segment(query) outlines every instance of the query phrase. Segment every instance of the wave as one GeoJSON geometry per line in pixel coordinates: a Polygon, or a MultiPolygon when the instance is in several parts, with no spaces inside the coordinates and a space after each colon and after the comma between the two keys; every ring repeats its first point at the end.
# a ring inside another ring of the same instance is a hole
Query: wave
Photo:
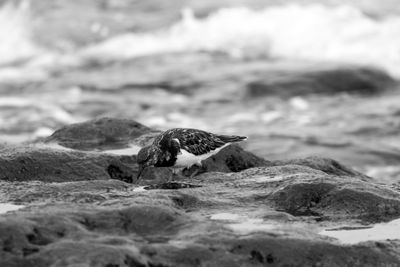
{"type": "Polygon", "coordinates": [[[355,63],[373,65],[384,68],[393,75],[400,76],[400,16],[386,17],[378,20],[367,15],[355,7],[347,6],[328,7],[319,4],[303,5],[293,5],[269,7],[258,11],[243,7],[223,8],[202,19],[196,18],[190,9],[183,10],[181,20],[167,29],[162,31],[141,33],[129,33],[117,36],[83,50],[82,54],[87,57],[101,59],[124,59],[161,53],[209,51],[224,52],[233,57],[246,58],[263,57],[355,63]]]}
{"type": "Polygon", "coordinates": [[[29,59],[37,54],[39,50],[32,40],[31,20],[30,3],[29,1],[21,1],[15,2],[9,1],[1,6],[0,13],[0,66],[3,65],[12,64],[29,59]]]}

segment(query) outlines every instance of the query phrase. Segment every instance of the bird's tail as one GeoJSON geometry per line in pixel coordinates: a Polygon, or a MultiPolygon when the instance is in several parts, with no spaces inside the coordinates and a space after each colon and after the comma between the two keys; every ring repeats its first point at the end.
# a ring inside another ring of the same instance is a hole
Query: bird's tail
{"type": "Polygon", "coordinates": [[[238,136],[222,135],[218,135],[218,138],[225,143],[229,143],[238,142],[248,139],[247,138],[246,136],[238,136]]]}

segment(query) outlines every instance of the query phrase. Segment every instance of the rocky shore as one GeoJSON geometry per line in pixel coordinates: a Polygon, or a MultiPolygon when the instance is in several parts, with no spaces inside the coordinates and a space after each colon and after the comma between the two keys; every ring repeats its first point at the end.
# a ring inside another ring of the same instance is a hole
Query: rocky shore
{"type": "Polygon", "coordinates": [[[392,1],[359,0],[355,1],[333,0],[325,1],[282,0],[125,1],[117,0],[53,1],[0,1],[0,267],[39,266],[97,266],[112,267],[135,266],[162,267],[171,266],[400,266],[400,108],[399,5],[392,1]],[[163,130],[177,127],[197,128],[217,133],[249,136],[248,141],[227,147],[205,161],[202,168],[194,167],[175,177],[169,168],[147,168],[138,181],[136,156],[140,148],[149,144],[163,130]]]}
{"type": "Polygon", "coordinates": [[[284,160],[270,160],[259,157],[236,146],[228,147],[215,156],[205,161],[200,175],[189,180],[191,170],[175,180],[168,168],[154,168],[144,172],[142,180],[136,181],[137,168],[135,150],[149,143],[158,132],[133,120],[103,118],[65,126],[46,138],[24,145],[2,145],[0,152],[0,202],[21,205],[21,209],[0,215],[0,266],[223,266],[400,266],[400,240],[365,240],[351,244],[322,233],[347,230],[349,236],[358,229],[373,229],[373,225],[379,223],[384,225],[400,216],[400,189],[394,185],[379,183],[375,177],[370,177],[332,159],[313,157],[284,160]]]}

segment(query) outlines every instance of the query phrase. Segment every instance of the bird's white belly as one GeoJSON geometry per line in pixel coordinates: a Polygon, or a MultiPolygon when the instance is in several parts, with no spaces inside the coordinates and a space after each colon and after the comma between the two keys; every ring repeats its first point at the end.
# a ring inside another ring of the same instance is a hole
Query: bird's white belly
{"type": "Polygon", "coordinates": [[[176,168],[177,167],[190,167],[193,165],[201,165],[201,161],[202,161],[218,153],[221,149],[225,147],[230,144],[227,144],[210,152],[200,155],[195,155],[191,153],[190,153],[184,149],[181,149],[181,153],[177,155],[177,159],[175,163],[176,168]]]}

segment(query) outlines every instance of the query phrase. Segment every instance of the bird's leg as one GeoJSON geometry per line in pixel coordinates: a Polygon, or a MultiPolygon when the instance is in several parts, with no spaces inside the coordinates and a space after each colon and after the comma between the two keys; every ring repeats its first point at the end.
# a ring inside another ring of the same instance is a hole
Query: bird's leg
{"type": "Polygon", "coordinates": [[[177,174],[177,169],[176,168],[172,168],[172,175],[168,180],[168,182],[172,182],[174,179],[174,178],[177,174]]]}
{"type": "Polygon", "coordinates": [[[183,170],[183,168],[178,168],[174,167],[176,168],[172,168],[172,171],[173,175],[169,182],[172,182],[174,179],[174,177],[178,177],[181,178],[181,175],[179,175],[179,172],[183,170]]]}
{"type": "Polygon", "coordinates": [[[197,175],[200,171],[202,167],[202,165],[201,162],[194,164],[199,168],[196,168],[194,172],[190,175],[190,179],[191,179],[197,175]]]}
{"type": "Polygon", "coordinates": [[[190,175],[190,179],[191,179],[197,175],[199,173],[200,169],[198,168],[190,175]]]}

